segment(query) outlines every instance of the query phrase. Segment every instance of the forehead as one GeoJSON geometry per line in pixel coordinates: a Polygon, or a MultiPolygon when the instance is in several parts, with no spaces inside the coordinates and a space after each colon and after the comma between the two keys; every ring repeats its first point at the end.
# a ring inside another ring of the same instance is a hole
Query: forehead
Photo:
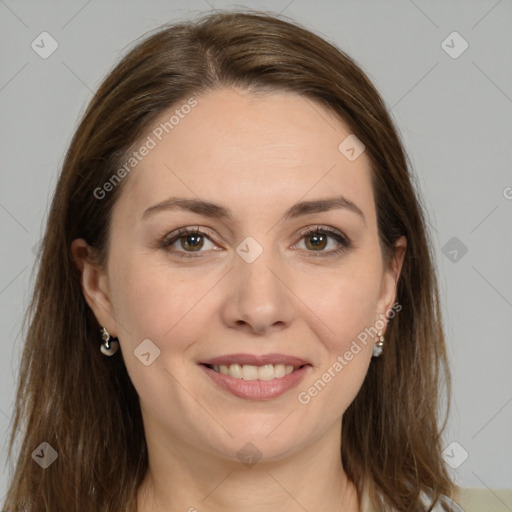
{"type": "Polygon", "coordinates": [[[261,96],[237,89],[224,88],[182,101],[160,115],[135,148],[149,147],[128,177],[116,209],[141,213],[149,206],[170,196],[177,196],[206,199],[230,205],[239,214],[275,208],[277,200],[284,208],[300,200],[314,199],[342,194],[358,204],[367,217],[372,217],[373,201],[370,179],[370,163],[364,152],[352,162],[340,149],[340,144],[352,135],[349,126],[321,104],[297,94],[286,92],[274,92],[261,96]]]}

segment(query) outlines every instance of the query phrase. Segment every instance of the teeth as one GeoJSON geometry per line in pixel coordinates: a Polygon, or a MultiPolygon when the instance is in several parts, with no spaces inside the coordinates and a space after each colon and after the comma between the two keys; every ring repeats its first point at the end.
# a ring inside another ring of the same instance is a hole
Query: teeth
{"type": "Polygon", "coordinates": [[[263,380],[261,381],[271,380],[275,378],[281,378],[293,372],[295,367],[291,365],[278,364],[276,365],[270,364],[259,366],[249,365],[231,364],[230,366],[224,365],[214,365],[212,369],[223,374],[235,378],[246,380],[263,380]]]}
{"type": "Polygon", "coordinates": [[[245,380],[256,380],[258,377],[258,367],[250,365],[243,365],[242,368],[242,378],[245,380]]]}

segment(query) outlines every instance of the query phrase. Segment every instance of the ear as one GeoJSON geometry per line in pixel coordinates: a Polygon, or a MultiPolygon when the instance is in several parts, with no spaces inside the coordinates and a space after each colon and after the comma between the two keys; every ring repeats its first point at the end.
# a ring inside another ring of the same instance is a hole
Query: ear
{"type": "MultiPolygon", "coordinates": [[[[398,281],[401,272],[407,245],[407,240],[405,236],[401,236],[395,243],[394,248],[394,252],[388,266],[385,270],[382,280],[377,313],[378,319],[384,319],[387,323],[388,315],[385,314],[390,310],[391,310],[395,302],[398,281]]],[[[383,328],[383,333],[386,331],[383,328]]]]}
{"type": "Polygon", "coordinates": [[[97,260],[96,251],[83,239],[74,239],[71,245],[71,251],[76,265],[81,277],[80,282],[85,299],[92,310],[100,326],[105,327],[111,336],[116,336],[117,326],[114,316],[114,312],[110,297],[110,293],[107,273],[105,268],[99,264],[97,260]]]}

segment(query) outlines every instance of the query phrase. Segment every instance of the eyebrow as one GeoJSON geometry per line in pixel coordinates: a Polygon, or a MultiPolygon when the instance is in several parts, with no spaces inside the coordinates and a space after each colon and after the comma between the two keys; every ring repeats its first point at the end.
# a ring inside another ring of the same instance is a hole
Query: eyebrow
{"type": "MultiPolygon", "coordinates": [[[[230,209],[215,203],[199,199],[171,197],[166,200],[152,206],[145,210],[141,217],[141,221],[159,212],[177,209],[188,211],[208,217],[224,220],[232,220],[234,216],[230,209]]],[[[353,202],[343,196],[313,200],[300,202],[290,207],[283,216],[283,220],[287,220],[310,214],[325,212],[335,209],[345,209],[358,215],[366,226],[366,219],[361,209],[353,202]]]]}

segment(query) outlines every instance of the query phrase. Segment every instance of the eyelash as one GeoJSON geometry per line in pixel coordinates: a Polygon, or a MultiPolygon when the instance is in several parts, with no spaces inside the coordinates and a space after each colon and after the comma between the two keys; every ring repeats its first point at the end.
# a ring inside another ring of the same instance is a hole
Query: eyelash
{"type": "MultiPolygon", "coordinates": [[[[331,257],[336,256],[348,249],[352,248],[352,241],[348,238],[332,228],[321,226],[307,229],[300,233],[300,240],[311,235],[320,233],[325,234],[337,241],[341,245],[337,249],[329,251],[308,251],[312,257],[331,257]]],[[[169,250],[169,247],[182,237],[186,235],[193,234],[204,236],[213,242],[209,236],[198,228],[192,229],[186,228],[182,228],[175,232],[164,236],[159,243],[159,247],[184,258],[196,258],[201,257],[201,251],[197,254],[185,251],[169,250]]]]}

